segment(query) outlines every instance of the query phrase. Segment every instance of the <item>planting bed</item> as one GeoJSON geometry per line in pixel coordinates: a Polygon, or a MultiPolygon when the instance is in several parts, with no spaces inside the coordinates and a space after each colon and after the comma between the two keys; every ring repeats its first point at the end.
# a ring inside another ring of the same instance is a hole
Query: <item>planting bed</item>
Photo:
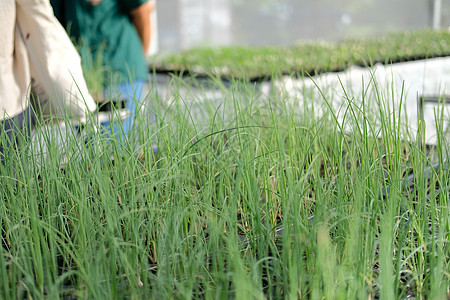
{"type": "Polygon", "coordinates": [[[375,93],[347,94],[342,116],[334,109],[326,89],[318,93],[302,90],[303,108],[281,89],[264,90],[258,85],[241,79],[224,82],[214,77],[200,80],[168,76],[164,87],[152,90],[149,97],[156,122],[146,109],[137,113],[136,130],[128,143],[120,143],[89,124],[79,136],[74,130],[42,130],[39,147],[34,141],[9,154],[0,167],[0,219],[2,246],[0,250],[0,299],[46,298],[53,299],[178,298],[371,299],[450,298],[450,248],[448,145],[442,124],[445,114],[436,113],[437,137],[434,145],[426,145],[423,127],[414,132],[405,125],[402,107],[391,109],[398,100],[392,89],[380,90],[380,85],[374,85],[375,93]],[[155,154],[152,146],[156,140],[159,147],[155,154]]]}
{"type": "Polygon", "coordinates": [[[396,32],[376,38],[365,38],[346,40],[334,43],[320,41],[302,42],[290,47],[233,47],[211,48],[198,48],[171,55],[160,55],[151,59],[151,70],[168,73],[204,75],[208,76],[212,75],[230,79],[235,78],[258,81],[271,78],[275,75],[305,76],[345,70],[350,66],[372,66],[378,63],[386,64],[448,56],[450,52],[450,32],[446,30],[436,31],[428,30],[420,31],[396,32]]]}
{"type": "Polygon", "coordinates": [[[420,139],[408,142],[397,123],[384,122],[382,139],[373,138],[373,119],[386,117],[382,110],[378,116],[366,114],[353,103],[347,120],[355,125],[353,132],[341,133],[331,111],[316,120],[306,111],[299,115],[288,107],[283,98],[262,104],[254,86],[235,81],[225,88],[219,85],[224,99],[222,112],[203,103],[202,123],[192,122],[194,108],[180,98],[164,108],[154,103],[158,121],[155,128],[143,127],[138,128],[139,144],[122,147],[87,127],[88,140],[84,140],[83,145],[69,137],[65,149],[67,162],[61,171],[58,148],[49,138],[46,161],[24,148],[1,165],[1,204],[2,244],[0,293],[4,298],[49,297],[102,299],[115,297],[164,298],[283,298],[287,296],[302,298],[375,298],[448,297],[448,234],[448,175],[445,143],[426,152],[420,139]],[[159,151],[154,154],[150,145],[157,134],[159,151]]]}

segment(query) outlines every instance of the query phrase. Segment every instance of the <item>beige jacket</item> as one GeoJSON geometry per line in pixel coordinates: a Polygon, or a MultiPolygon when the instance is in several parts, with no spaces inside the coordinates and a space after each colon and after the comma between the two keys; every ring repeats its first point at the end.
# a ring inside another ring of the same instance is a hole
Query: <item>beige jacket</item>
{"type": "Polygon", "coordinates": [[[0,120],[12,117],[20,113],[28,106],[31,88],[37,93],[41,100],[49,100],[53,108],[59,113],[66,112],[73,117],[84,119],[89,111],[93,111],[97,107],[87,89],[80,63],[80,58],[64,29],[54,16],[49,0],[1,0],[0,9],[0,120]]]}

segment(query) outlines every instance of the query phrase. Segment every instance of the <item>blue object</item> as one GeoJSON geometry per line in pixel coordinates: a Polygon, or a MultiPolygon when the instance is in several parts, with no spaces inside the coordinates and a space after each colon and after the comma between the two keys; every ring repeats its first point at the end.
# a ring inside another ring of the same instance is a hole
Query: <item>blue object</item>
{"type": "MultiPolygon", "coordinates": [[[[141,109],[148,94],[148,91],[145,87],[147,82],[143,80],[137,80],[131,83],[122,83],[116,86],[111,87],[104,90],[104,98],[110,101],[118,100],[125,101],[125,107],[127,112],[126,116],[120,116],[117,111],[112,110],[109,120],[101,122],[102,132],[107,135],[113,134],[115,138],[120,144],[124,144],[132,135],[137,112],[141,109]]],[[[152,148],[153,152],[157,152],[157,146],[153,144],[152,148]]],[[[135,136],[136,140],[137,136],[135,136]]]]}
{"type": "Polygon", "coordinates": [[[122,143],[126,141],[126,139],[130,137],[131,131],[133,127],[137,109],[142,105],[143,100],[146,96],[143,92],[145,81],[141,80],[138,80],[131,83],[121,83],[121,84],[104,90],[104,98],[110,101],[123,100],[126,102],[126,109],[128,113],[125,117],[121,118],[115,111],[110,112],[112,114],[109,120],[100,123],[104,132],[114,134],[115,138],[122,143]]]}
{"type": "MultiPolygon", "coordinates": [[[[116,104],[120,103],[121,104],[125,103],[125,107],[114,108],[114,105],[108,105],[107,111],[100,112],[108,114],[107,118],[100,118],[100,122],[99,122],[101,133],[105,137],[109,139],[114,139],[118,142],[120,146],[124,146],[131,137],[135,138],[136,143],[138,140],[137,131],[133,129],[137,113],[143,106],[147,96],[148,96],[148,91],[146,87],[146,81],[142,80],[138,80],[131,83],[124,83],[111,87],[105,89],[103,93],[106,103],[111,102],[116,104]]],[[[83,130],[83,126],[75,125],[74,128],[79,135],[83,130]]],[[[156,144],[152,144],[152,151],[155,152],[159,149],[156,144]]],[[[153,112],[149,112],[152,118],[151,122],[156,121],[153,112]]]]}

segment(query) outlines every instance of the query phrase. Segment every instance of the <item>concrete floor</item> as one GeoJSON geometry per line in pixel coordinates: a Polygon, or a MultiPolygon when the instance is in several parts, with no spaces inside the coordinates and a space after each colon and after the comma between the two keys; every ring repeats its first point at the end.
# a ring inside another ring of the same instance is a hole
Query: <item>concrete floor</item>
{"type": "MultiPolygon", "coordinates": [[[[393,64],[388,66],[376,65],[372,68],[352,67],[343,72],[335,73],[328,73],[310,78],[298,79],[287,77],[275,82],[275,88],[287,95],[295,109],[300,111],[305,109],[305,98],[314,99],[315,105],[320,107],[323,98],[318,89],[320,89],[333,108],[340,121],[345,119],[345,109],[350,101],[358,106],[364,100],[368,109],[372,108],[376,111],[381,104],[388,113],[398,115],[400,111],[402,124],[408,125],[410,138],[416,138],[420,115],[418,100],[423,96],[427,98],[434,97],[441,99],[446,98],[449,103],[450,99],[450,57],[444,57],[417,61],[393,64]]],[[[425,125],[425,142],[429,144],[436,144],[437,140],[436,133],[436,122],[435,113],[438,108],[438,104],[425,102],[423,109],[423,118],[425,125]]],[[[443,111],[444,130],[447,126],[450,115],[450,104],[441,106],[443,111]]],[[[273,85],[266,85],[261,88],[268,94],[273,89],[273,85]]],[[[316,109],[318,115],[322,114],[324,110],[316,109]]]]}
{"type": "MultiPolygon", "coordinates": [[[[314,77],[299,79],[287,77],[271,82],[265,82],[254,86],[256,100],[262,105],[266,105],[269,99],[278,93],[283,101],[290,105],[295,113],[301,114],[314,105],[314,117],[318,118],[331,109],[345,128],[345,121],[348,117],[348,104],[351,103],[357,107],[362,107],[363,98],[369,115],[374,117],[370,122],[375,131],[381,128],[380,120],[376,118],[380,107],[390,116],[401,117],[401,123],[410,130],[406,138],[415,139],[418,127],[418,99],[422,96],[447,96],[450,101],[450,57],[443,57],[411,62],[400,63],[387,66],[377,65],[372,68],[352,67],[343,72],[322,74],[314,77]],[[325,98],[329,105],[325,105],[325,98]]],[[[233,100],[225,90],[218,89],[216,85],[192,85],[172,79],[166,75],[156,75],[150,96],[162,102],[163,109],[169,110],[184,109],[187,116],[201,134],[203,128],[209,128],[205,116],[212,115],[223,118],[235,117],[233,100]]],[[[34,130],[33,139],[33,152],[46,156],[49,150],[45,141],[51,139],[55,140],[63,161],[64,157],[65,142],[68,137],[77,135],[73,128],[60,123],[34,130]]],[[[438,104],[425,103],[423,110],[425,129],[425,143],[432,145],[437,144],[435,114],[438,104]]],[[[444,129],[450,123],[446,121],[450,116],[450,105],[443,105],[444,129]]],[[[246,101],[246,97],[241,97],[240,101],[246,101]]],[[[447,133],[446,140],[450,138],[447,133]]]]}

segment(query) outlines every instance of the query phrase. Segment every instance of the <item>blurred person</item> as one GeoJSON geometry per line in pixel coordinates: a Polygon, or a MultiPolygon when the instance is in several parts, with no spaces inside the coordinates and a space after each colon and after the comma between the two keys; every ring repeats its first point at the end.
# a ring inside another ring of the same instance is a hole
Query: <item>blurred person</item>
{"type": "MultiPolygon", "coordinates": [[[[130,114],[121,125],[106,123],[102,124],[109,130],[113,129],[119,139],[130,135],[135,116],[148,93],[149,70],[145,57],[150,45],[150,14],[154,7],[154,3],[147,0],[50,0],[56,16],[68,31],[78,49],[84,63],[96,61],[101,57],[104,72],[102,80],[103,84],[100,98],[112,101],[121,99],[125,101],[126,107],[130,114]]],[[[92,93],[98,94],[99,90],[92,93]]]]}
{"type": "Polygon", "coordinates": [[[32,97],[53,107],[54,111],[59,114],[68,113],[70,117],[75,117],[82,121],[87,119],[89,112],[96,110],[96,105],[88,91],[81,69],[80,57],[63,28],[54,15],[49,0],[2,0],[0,7],[0,149],[0,160],[4,160],[6,151],[17,146],[20,135],[29,138],[30,133],[36,122],[36,115],[30,101],[32,97]]]}

